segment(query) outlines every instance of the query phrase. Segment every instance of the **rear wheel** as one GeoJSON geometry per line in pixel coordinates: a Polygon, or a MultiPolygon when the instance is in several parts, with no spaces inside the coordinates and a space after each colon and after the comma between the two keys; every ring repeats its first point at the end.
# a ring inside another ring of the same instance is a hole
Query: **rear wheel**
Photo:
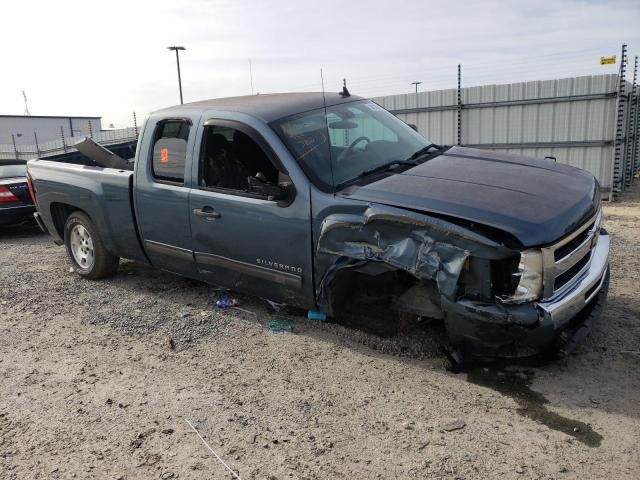
{"type": "Polygon", "coordinates": [[[91,219],[84,213],[77,211],[69,215],[66,221],[64,229],[64,240],[66,249],[74,271],[84,278],[91,279],[98,279],[114,275],[117,271],[119,261],[119,257],[113,255],[106,250],[91,219]]]}

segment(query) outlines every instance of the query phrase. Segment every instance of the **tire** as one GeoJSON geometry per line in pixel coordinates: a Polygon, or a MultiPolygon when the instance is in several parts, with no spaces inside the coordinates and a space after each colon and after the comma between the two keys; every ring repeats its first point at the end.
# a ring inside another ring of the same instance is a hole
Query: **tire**
{"type": "Polygon", "coordinates": [[[64,228],[64,239],[65,247],[74,271],[83,278],[94,280],[115,275],[119,264],[119,257],[113,255],[106,250],[94,224],[87,215],[79,211],[75,211],[68,216],[64,228]]]}

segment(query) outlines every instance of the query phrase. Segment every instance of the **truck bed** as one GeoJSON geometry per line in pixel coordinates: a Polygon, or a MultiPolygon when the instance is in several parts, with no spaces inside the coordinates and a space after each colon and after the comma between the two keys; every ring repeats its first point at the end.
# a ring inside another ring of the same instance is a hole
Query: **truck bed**
{"type": "Polygon", "coordinates": [[[46,227],[55,240],[61,243],[64,235],[60,212],[69,213],[70,210],[80,210],[86,213],[95,224],[109,252],[120,257],[147,262],[146,257],[140,243],[132,201],[133,172],[129,171],[48,160],[40,159],[28,161],[28,171],[32,180],[38,202],[38,210],[46,227]]]}
{"type": "MultiPolygon", "coordinates": [[[[73,147],[69,147],[69,151],[62,153],[44,155],[39,158],[42,160],[90,166],[101,166],[96,161],[86,156],[73,147]]],[[[105,146],[108,150],[125,159],[133,158],[135,155],[137,144],[137,140],[105,146]]]]}

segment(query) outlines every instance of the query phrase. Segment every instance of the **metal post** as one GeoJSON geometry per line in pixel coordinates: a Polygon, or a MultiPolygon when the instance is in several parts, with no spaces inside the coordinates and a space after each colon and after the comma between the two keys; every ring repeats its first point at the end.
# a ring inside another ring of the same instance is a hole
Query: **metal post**
{"type": "Polygon", "coordinates": [[[41,151],[39,147],[39,143],[37,135],[37,134],[34,130],[34,137],[36,149],[37,155],[39,158],[41,155],[41,151]]]}
{"type": "Polygon", "coordinates": [[[634,163],[634,176],[636,176],[640,170],[640,93],[639,91],[634,100],[636,104],[636,116],[635,120],[634,145],[633,156],[632,160],[634,163]]]}
{"type": "Polygon", "coordinates": [[[181,75],[179,57],[179,51],[182,50],[186,50],[185,47],[181,46],[171,46],[166,48],[172,51],[175,51],[176,57],[177,68],[179,87],[180,99],[180,103],[183,104],[183,98],[181,82],[181,75]]]}
{"type": "Polygon", "coordinates": [[[14,151],[16,159],[17,160],[19,160],[19,153],[16,144],[15,135],[13,134],[11,134],[14,151]]]}
{"type": "Polygon", "coordinates": [[[638,132],[639,128],[638,125],[640,116],[639,91],[637,82],[638,66],[638,56],[635,56],[634,63],[634,76],[632,90],[632,95],[630,99],[630,102],[632,106],[632,119],[633,127],[630,131],[630,137],[629,141],[630,145],[630,155],[629,159],[631,174],[631,178],[630,182],[632,182],[638,171],[638,163],[636,159],[638,152],[638,132]]]}
{"type": "Polygon", "coordinates": [[[179,53],[178,49],[175,50],[176,56],[177,67],[178,77],[179,86],[180,98],[180,103],[183,104],[183,98],[181,82],[181,76],[179,58],[179,53]]]}
{"type": "Polygon", "coordinates": [[[622,47],[620,68],[618,78],[619,82],[617,91],[616,120],[614,136],[614,149],[612,165],[611,188],[609,199],[610,201],[614,200],[616,193],[620,193],[624,187],[624,172],[624,133],[625,95],[626,81],[625,77],[626,69],[626,43],[622,47]]]}
{"type": "Polygon", "coordinates": [[[423,82],[417,81],[413,82],[410,83],[415,86],[415,107],[418,108],[418,85],[419,85],[423,82]]]}
{"type": "Polygon", "coordinates": [[[63,147],[64,152],[66,152],[67,151],[67,147],[65,139],[64,134],[63,126],[61,124],[60,126],[60,130],[63,147]]]}
{"type": "Polygon", "coordinates": [[[91,138],[93,137],[93,133],[91,120],[88,121],[89,137],[91,138]]]}
{"type": "Polygon", "coordinates": [[[461,81],[461,66],[462,65],[458,64],[457,77],[457,136],[457,145],[462,145],[462,104],[461,81]]]}
{"type": "Polygon", "coordinates": [[[133,113],[134,127],[136,137],[138,135],[138,131],[137,118],[135,110],[133,113]]]}
{"type": "Polygon", "coordinates": [[[635,172],[634,154],[636,122],[636,112],[637,104],[636,100],[637,88],[637,80],[638,58],[636,55],[634,63],[634,68],[632,86],[631,92],[628,98],[628,102],[627,129],[625,137],[625,187],[630,187],[632,183],[635,172]]]}

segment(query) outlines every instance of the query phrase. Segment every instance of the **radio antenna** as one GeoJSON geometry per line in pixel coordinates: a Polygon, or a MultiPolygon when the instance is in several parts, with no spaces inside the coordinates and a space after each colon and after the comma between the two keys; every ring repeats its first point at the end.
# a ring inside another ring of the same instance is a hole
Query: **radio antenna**
{"type": "Polygon", "coordinates": [[[251,91],[251,95],[254,95],[253,75],[252,72],[252,61],[253,60],[249,59],[249,67],[250,81],[251,91]]]}
{"type": "Polygon", "coordinates": [[[323,70],[324,69],[320,68],[320,73],[322,90],[322,94],[324,110],[324,114],[325,124],[327,139],[327,148],[329,159],[329,165],[331,176],[332,186],[335,190],[335,183],[333,171],[333,165],[331,151],[331,143],[329,133],[327,113],[327,107],[326,102],[324,82],[323,74],[323,70]]]}

